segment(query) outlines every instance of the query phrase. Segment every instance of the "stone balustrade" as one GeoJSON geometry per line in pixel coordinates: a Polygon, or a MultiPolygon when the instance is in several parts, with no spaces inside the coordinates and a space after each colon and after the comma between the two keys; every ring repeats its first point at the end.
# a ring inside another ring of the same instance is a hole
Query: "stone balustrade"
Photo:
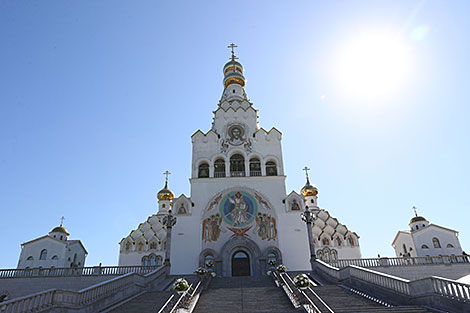
{"type": "Polygon", "coordinates": [[[462,255],[456,256],[449,256],[445,256],[413,257],[389,257],[375,258],[353,259],[343,259],[332,261],[324,261],[333,266],[338,268],[342,268],[346,267],[350,265],[354,265],[367,268],[374,267],[402,266],[411,266],[430,265],[462,263],[470,263],[470,257],[462,255]]]}
{"type": "MultiPolygon", "coordinates": [[[[14,299],[0,303],[0,313],[19,313],[34,312],[51,308],[66,308],[73,309],[76,313],[92,311],[98,311],[123,299],[138,293],[142,288],[158,278],[165,275],[167,269],[163,266],[144,275],[135,272],[131,272],[84,289],[79,291],[71,291],[54,289],[14,299]],[[86,309],[90,304],[100,303],[90,311],[86,309]]],[[[108,273],[118,273],[117,269],[116,271],[108,271],[108,273]]],[[[111,276],[117,274],[107,274],[111,276]]]]}
{"type": "Polygon", "coordinates": [[[149,273],[160,267],[161,266],[96,266],[94,267],[64,268],[44,268],[22,269],[0,269],[0,278],[13,278],[36,277],[50,277],[73,276],[87,276],[104,275],[115,276],[133,272],[134,273],[144,274],[149,273]]]}
{"type": "Polygon", "coordinates": [[[349,275],[351,278],[355,278],[372,283],[373,284],[401,293],[401,294],[410,295],[409,280],[397,277],[382,273],[367,269],[352,265],[349,269],[349,275]]]}
{"type": "Polygon", "coordinates": [[[315,263],[315,268],[318,274],[337,283],[341,283],[353,286],[370,293],[384,296],[388,299],[400,299],[415,304],[427,305],[434,308],[459,312],[464,308],[468,310],[470,307],[470,285],[452,280],[439,277],[433,276],[412,281],[354,265],[349,265],[346,267],[338,268],[317,259],[315,263]]]}

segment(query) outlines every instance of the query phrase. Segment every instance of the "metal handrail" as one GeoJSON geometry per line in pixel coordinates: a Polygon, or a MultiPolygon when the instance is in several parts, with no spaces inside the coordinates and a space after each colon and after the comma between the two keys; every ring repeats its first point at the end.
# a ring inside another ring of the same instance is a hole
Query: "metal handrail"
{"type": "Polygon", "coordinates": [[[167,313],[177,312],[175,311],[182,308],[187,309],[189,306],[191,301],[195,296],[197,292],[202,292],[203,285],[212,277],[210,273],[206,273],[202,278],[200,278],[194,289],[192,283],[189,288],[183,293],[179,296],[174,305],[171,305],[172,300],[174,300],[175,295],[173,294],[157,313],[162,313],[169,312],[167,313]],[[191,293],[191,288],[193,290],[191,293]]]}
{"type": "MultiPolygon", "coordinates": [[[[286,282],[285,277],[284,279],[283,274],[287,277],[289,283],[297,289],[298,291],[308,303],[311,307],[315,313],[322,313],[319,309],[314,303],[307,295],[304,291],[296,287],[292,279],[287,273],[281,273],[280,275],[284,282],[286,282]]],[[[329,306],[326,306],[330,311],[334,313],[329,306]]],[[[322,304],[324,303],[322,300],[322,304]]],[[[319,296],[317,295],[316,295],[317,297],[319,296]]]]}

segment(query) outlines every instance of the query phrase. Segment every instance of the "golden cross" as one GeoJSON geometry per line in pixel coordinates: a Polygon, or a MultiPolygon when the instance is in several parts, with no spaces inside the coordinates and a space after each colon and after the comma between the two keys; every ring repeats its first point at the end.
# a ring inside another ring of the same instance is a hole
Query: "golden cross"
{"type": "Polygon", "coordinates": [[[414,206],[413,205],[413,209],[416,217],[417,216],[418,216],[417,212],[417,208],[414,206]]]}
{"type": "Polygon", "coordinates": [[[61,220],[60,226],[64,225],[63,224],[63,220],[64,222],[65,218],[63,215],[60,220],[61,220]]]}

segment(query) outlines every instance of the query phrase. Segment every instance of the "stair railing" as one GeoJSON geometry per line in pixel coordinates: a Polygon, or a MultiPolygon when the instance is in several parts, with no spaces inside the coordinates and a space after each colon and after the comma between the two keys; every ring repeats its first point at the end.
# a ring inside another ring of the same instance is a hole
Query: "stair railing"
{"type": "Polygon", "coordinates": [[[171,313],[176,312],[180,309],[188,309],[195,306],[195,301],[197,301],[201,292],[206,288],[211,278],[211,273],[207,273],[200,277],[200,278],[196,285],[191,284],[189,289],[182,293],[177,298],[174,294],[170,296],[167,301],[157,313],[171,313]]]}
{"type": "Polygon", "coordinates": [[[115,294],[118,290],[124,294],[134,294],[140,291],[141,287],[151,282],[165,274],[166,270],[165,265],[156,270],[143,276],[135,273],[130,273],[120,276],[108,280],[78,291],[74,291],[53,289],[18,298],[16,298],[0,303],[0,313],[17,313],[36,312],[48,308],[55,307],[68,308],[72,307],[74,308],[78,307],[82,308],[90,304],[115,294]]]}
{"type": "Polygon", "coordinates": [[[13,278],[36,277],[55,277],[78,276],[99,276],[112,275],[114,276],[126,274],[132,272],[140,274],[144,274],[149,273],[161,267],[162,265],[156,266],[96,266],[92,267],[62,268],[43,268],[21,269],[0,269],[0,278],[13,278]]]}
{"type": "Polygon", "coordinates": [[[282,287],[284,291],[289,298],[295,308],[302,308],[305,312],[310,313],[322,313],[315,304],[311,300],[304,291],[296,287],[290,276],[285,273],[278,273],[275,271],[273,271],[272,274],[275,281],[278,286],[282,287]]]}
{"type": "Polygon", "coordinates": [[[465,255],[454,255],[450,256],[446,255],[446,256],[406,257],[390,257],[372,258],[350,259],[343,259],[327,261],[323,261],[333,266],[340,268],[346,267],[350,265],[354,265],[367,268],[374,267],[386,267],[409,266],[431,265],[448,264],[470,264],[470,257],[465,255]]]}

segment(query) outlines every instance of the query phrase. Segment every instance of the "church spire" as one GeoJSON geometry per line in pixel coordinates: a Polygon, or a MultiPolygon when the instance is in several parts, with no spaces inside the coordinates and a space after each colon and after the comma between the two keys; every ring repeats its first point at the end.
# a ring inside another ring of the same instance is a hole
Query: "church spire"
{"type": "Polygon", "coordinates": [[[224,90],[219,105],[225,109],[232,106],[235,110],[239,107],[240,103],[246,100],[248,106],[250,105],[246,93],[244,89],[246,82],[244,75],[244,69],[242,65],[238,60],[238,58],[235,54],[234,48],[239,47],[233,43],[229,45],[228,44],[227,48],[231,49],[230,61],[225,64],[223,68],[224,77],[223,82],[224,86],[224,90]],[[221,105],[225,103],[225,105],[221,105]]]}

